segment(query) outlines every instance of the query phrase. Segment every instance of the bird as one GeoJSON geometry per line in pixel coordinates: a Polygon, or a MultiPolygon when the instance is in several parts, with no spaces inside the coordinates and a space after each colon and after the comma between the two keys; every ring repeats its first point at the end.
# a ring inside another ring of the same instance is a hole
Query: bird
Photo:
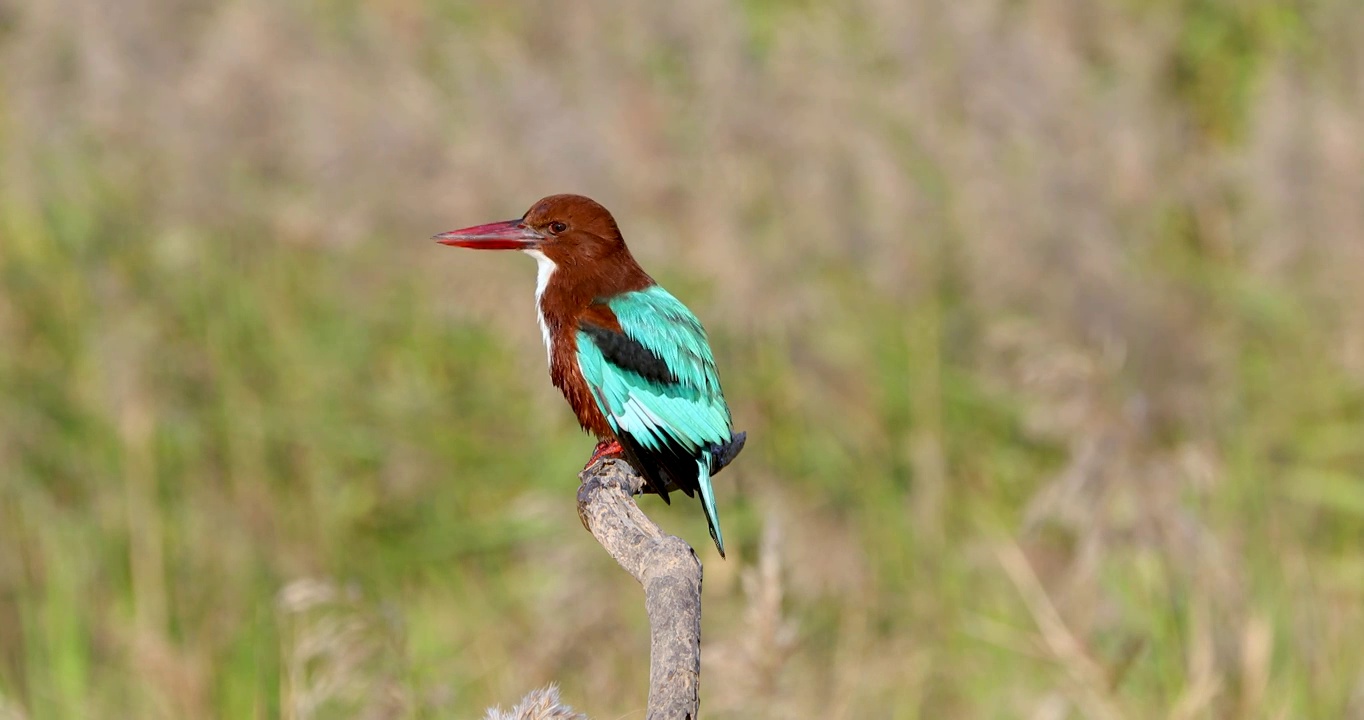
{"type": "Polygon", "coordinates": [[[581,427],[599,440],[584,470],[606,457],[622,457],[646,479],[645,492],[657,493],[670,505],[669,493],[675,489],[700,500],[710,534],[722,559],[726,555],[711,478],[736,458],[747,440],[744,432],[735,432],[706,333],[697,316],[642,269],[627,247],[614,216],[598,202],[580,195],[556,194],[538,200],[519,218],[436,234],[432,239],[449,246],[486,250],[519,250],[537,260],[536,311],[553,385],[562,392],[581,427]]]}

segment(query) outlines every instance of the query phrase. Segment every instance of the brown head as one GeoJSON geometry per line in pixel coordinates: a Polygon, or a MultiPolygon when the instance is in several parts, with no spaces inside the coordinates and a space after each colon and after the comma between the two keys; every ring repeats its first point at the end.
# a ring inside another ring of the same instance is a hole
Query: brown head
{"type": "Polygon", "coordinates": [[[521,218],[442,233],[433,237],[443,244],[474,249],[514,249],[540,252],[561,267],[572,264],[612,260],[619,254],[629,255],[615,220],[606,208],[589,198],[580,195],[560,194],[546,197],[535,203],[521,218]]]}
{"type": "Polygon", "coordinates": [[[433,237],[440,243],[458,247],[495,250],[523,250],[540,262],[540,286],[537,294],[543,294],[551,279],[562,293],[566,291],[580,302],[589,302],[594,298],[648,286],[652,281],[632,257],[610,212],[597,202],[580,195],[560,194],[546,197],[538,201],[520,218],[442,233],[433,237]]]}

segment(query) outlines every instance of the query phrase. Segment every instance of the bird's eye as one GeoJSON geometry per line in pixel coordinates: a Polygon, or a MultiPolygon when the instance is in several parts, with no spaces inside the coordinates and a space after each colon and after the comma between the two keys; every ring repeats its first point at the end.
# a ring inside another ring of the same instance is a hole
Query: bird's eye
{"type": "Polygon", "coordinates": [[[567,230],[567,226],[564,222],[556,221],[551,223],[549,227],[551,232],[554,234],[559,234],[567,230]]]}

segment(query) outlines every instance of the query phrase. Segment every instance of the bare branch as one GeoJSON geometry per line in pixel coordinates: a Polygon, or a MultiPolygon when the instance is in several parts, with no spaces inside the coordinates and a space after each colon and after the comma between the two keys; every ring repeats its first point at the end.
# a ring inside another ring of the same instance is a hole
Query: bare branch
{"type": "Polygon", "coordinates": [[[582,471],[577,505],[583,524],[620,565],[643,585],[651,632],[651,667],[647,720],[696,720],[699,705],[701,564],[691,547],[679,538],[664,533],[640,509],[633,499],[645,482],[627,462],[609,458],[582,471]]]}

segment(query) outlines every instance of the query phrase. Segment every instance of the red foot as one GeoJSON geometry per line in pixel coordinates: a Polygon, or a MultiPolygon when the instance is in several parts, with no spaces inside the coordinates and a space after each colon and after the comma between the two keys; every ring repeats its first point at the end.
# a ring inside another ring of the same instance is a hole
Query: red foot
{"type": "Polygon", "coordinates": [[[620,456],[623,452],[623,448],[618,441],[614,440],[602,441],[598,443],[591,458],[584,467],[585,470],[593,465],[601,459],[610,456],[620,456]]]}

